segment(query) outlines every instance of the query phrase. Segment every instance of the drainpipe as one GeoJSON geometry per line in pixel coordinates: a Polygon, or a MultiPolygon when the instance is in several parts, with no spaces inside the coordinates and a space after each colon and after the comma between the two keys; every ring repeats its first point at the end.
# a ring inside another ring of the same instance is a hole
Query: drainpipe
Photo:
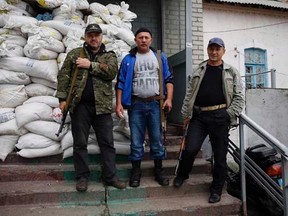
{"type": "Polygon", "coordinates": [[[186,78],[189,78],[185,80],[189,80],[192,74],[192,35],[192,0],[186,0],[185,5],[186,14],[185,12],[186,28],[185,39],[186,45],[185,43],[186,49],[185,48],[186,54],[186,78]]]}

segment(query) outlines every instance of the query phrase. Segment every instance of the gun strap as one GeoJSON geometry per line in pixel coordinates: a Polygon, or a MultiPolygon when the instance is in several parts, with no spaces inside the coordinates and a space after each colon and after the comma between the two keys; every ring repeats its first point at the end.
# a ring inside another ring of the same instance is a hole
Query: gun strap
{"type": "MultiPolygon", "coordinates": [[[[69,107],[72,94],[73,88],[75,84],[77,77],[78,72],[78,68],[77,65],[76,65],[73,76],[71,84],[68,95],[66,101],[66,105],[65,109],[69,109],[67,108],[69,107]]],[[[80,57],[83,58],[85,57],[85,52],[83,46],[80,50],[80,57]]]]}
{"type": "Polygon", "coordinates": [[[159,77],[159,91],[161,99],[160,98],[160,103],[161,119],[161,124],[162,126],[163,132],[166,132],[166,123],[164,110],[162,109],[164,101],[163,84],[163,80],[162,65],[161,50],[157,50],[157,57],[159,65],[158,75],[159,77]]]}

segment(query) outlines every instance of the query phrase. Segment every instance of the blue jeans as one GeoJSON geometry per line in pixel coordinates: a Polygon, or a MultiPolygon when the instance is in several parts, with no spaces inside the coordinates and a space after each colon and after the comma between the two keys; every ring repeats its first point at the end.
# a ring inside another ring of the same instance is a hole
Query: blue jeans
{"type": "Polygon", "coordinates": [[[159,101],[155,100],[147,102],[140,101],[134,100],[131,109],[128,110],[130,131],[131,133],[131,147],[130,145],[131,151],[129,157],[130,161],[135,161],[143,159],[144,155],[144,148],[143,144],[145,139],[146,128],[148,133],[150,148],[150,158],[154,160],[155,159],[165,159],[165,149],[162,142],[162,133],[160,112],[159,101]]]}

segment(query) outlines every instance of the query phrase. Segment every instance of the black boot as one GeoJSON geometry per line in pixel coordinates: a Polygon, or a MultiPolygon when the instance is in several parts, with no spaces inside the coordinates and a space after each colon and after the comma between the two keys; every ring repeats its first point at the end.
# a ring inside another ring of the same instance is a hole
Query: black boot
{"type": "Polygon", "coordinates": [[[165,176],[164,175],[164,170],[162,166],[162,160],[160,159],[156,159],[155,161],[154,159],[154,163],[155,169],[154,167],[155,175],[155,179],[160,185],[165,186],[169,185],[169,178],[165,176]]]}
{"type": "Polygon", "coordinates": [[[140,185],[141,171],[141,167],[140,169],[141,164],[141,160],[137,160],[139,161],[132,161],[132,168],[129,184],[132,187],[138,187],[140,185]]]}

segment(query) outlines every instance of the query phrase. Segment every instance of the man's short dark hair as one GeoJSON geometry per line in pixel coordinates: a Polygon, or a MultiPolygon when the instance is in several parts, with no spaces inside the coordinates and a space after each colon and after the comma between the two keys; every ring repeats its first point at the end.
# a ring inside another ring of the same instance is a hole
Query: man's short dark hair
{"type": "Polygon", "coordinates": [[[148,28],[142,27],[138,29],[135,33],[135,38],[139,33],[144,32],[148,32],[152,38],[152,33],[151,32],[148,28]]]}

